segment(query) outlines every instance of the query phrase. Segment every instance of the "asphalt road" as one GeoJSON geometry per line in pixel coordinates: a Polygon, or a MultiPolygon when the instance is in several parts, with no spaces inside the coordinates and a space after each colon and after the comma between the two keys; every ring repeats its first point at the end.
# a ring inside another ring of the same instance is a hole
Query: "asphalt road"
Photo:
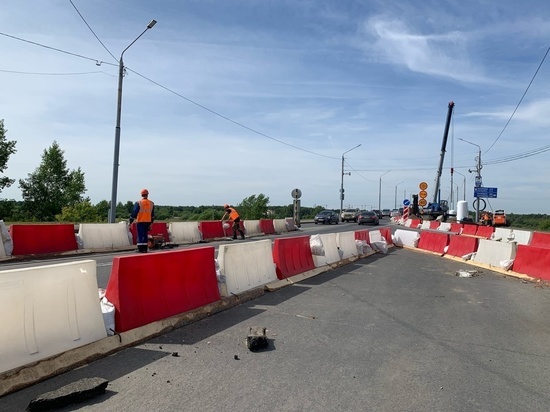
{"type": "Polygon", "coordinates": [[[550,288],[487,271],[470,278],[456,277],[456,270],[474,268],[462,263],[411,250],[392,248],[387,255],[374,255],[258,298],[109,357],[7,396],[0,398],[0,411],[22,411],[34,397],[85,377],[102,377],[110,381],[105,395],[62,410],[111,411],[386,411],[546,411],[550,409],[550,355],[547,348],[550,337],[550,288]],[[245,340],[250,326],[267,327],[270,344],[268,350],[257,353],[247,351],[245,340]]]}

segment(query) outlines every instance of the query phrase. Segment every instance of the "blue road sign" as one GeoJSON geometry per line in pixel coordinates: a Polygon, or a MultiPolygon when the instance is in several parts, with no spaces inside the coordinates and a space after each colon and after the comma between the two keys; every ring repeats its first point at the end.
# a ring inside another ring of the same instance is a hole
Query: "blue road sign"
{"type": "Polygon", "coordinates": [[[409,206],[410,205],[410,201],[409,199],[405,199],[403,202],[404,207],[405,206],[409,206]]]}
{"type": "Polygon", "coordinates": [[[474,197],[477,198],[497,198],[497,188],[487,187],[474,187],[474,197]]]}

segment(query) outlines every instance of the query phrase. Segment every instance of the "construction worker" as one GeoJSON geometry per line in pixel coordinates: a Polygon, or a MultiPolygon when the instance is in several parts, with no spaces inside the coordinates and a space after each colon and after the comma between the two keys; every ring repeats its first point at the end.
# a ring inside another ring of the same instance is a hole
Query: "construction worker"
{"type": "Polygon", "coordinates": [[[232,229],[233,233],[233,239],[237,239],[237,231],[241,235],[241,239],[245,239],[244,231],[240,227],[240,223],[241,219],[239,214],[235,208],[231,207],[227,204],[225,204],[224,207],[225,212],[221,220],[223,225],[225,217],[228,216],[233,223],[232,229]]]}
{"type": "Polygon", "coordinates": [[[154,203],[148,199],[149,192],[147,189],[140,190],[142,199],[135,203],[129,221],[130,225],[135,220],[137,224],[137,240],[138,252],[143,253],[148,252],[148,233],[154,220],[154,203]]]}

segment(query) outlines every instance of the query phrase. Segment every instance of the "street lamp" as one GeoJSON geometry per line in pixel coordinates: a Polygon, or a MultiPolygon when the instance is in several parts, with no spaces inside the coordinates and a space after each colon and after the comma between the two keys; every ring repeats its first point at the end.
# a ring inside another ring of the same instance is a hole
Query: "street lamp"
{"type": "Polygon", "coordinates": [[[361,144],[358,144],[358,145],[347,151],[342,154],[342,162],[341,179],[340,200],[340,207],[339,218],[342,219],[343,202],[344,198],[344,189],[343,185],[344,179],[344,174],[352,175],[351,174],[351,172],[345,173],[344,172],[344,155],[349,152],[361,146],[361,144]]]}
{"type": "MultiPolygon", "coordinates": [[[[482,167],[481,162],[481,147],[478,145],[461,138],[457,138],[460,140],[472,145],[476,146],[478,149],[477,164],[476,168],[475,187],[481,187],[482,185],[481,171],[482,167]]],[[[476,224],[479,220],[479,211],[480,213],[479,207],[480,199],[478,195],[475,202],[476,204],[475,210],[476,208],[476,224]]],[[[473,170],[469,170],[470,174],[473,170]]]]}
{"type": "Polygon", "coordinates": [[[386,174],[390,172],[392,170],[389,170],[381,175],[380,174],[379,183],[379,202],[378,206],[380,207],[377,209],[381,211],[381,189],[382,177],[386,174]]]}
{"type": "Polygon", "coordinates": [[[398,183],[395,186],[395,195],[394,208],[397,209],[397,189],[398,185],[404,182],[405,181],[402,181],[398,183]]]}
{"type": "MultiPolygon", "coordinates": [[[[466,176],[463,174],[459,172],[455,169],[454,172],[460,174],[462,177],[463,175],[463,193],[464,191],[463,198],[464,202],[466,199],[466,176]]],[[[458,201],[458,197],[457,195],[457,199],[458,201]]]]}
{"type": "Polygon", "coordinates": [[[114,156],[112,186],[111,202],[109,214],[109,223],[115,223],[116,219],[117,184],[118,180],[119,155],[120,139],[121,108],[122,104],[122,89],[124,73],[124,69],[123,56],[126,50],[127,50],[148,30],[154,27],[156,20],[151,20],[144,31],[122,51],[119,62],[118,86],[117,109],[115,133],[114,156]]]}

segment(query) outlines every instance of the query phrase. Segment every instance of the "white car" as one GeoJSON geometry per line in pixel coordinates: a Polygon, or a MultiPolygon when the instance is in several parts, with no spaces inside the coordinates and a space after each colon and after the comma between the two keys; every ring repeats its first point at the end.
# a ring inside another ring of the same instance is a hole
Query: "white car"
{"type": "Polygon", "coordinates": [[[344,210],[343,210],[340,217],[342,222],[349,222],[354,221],[352,222],[357,222],[358,216],[361,212],[357,209],[346,209],[344,210]]]}

